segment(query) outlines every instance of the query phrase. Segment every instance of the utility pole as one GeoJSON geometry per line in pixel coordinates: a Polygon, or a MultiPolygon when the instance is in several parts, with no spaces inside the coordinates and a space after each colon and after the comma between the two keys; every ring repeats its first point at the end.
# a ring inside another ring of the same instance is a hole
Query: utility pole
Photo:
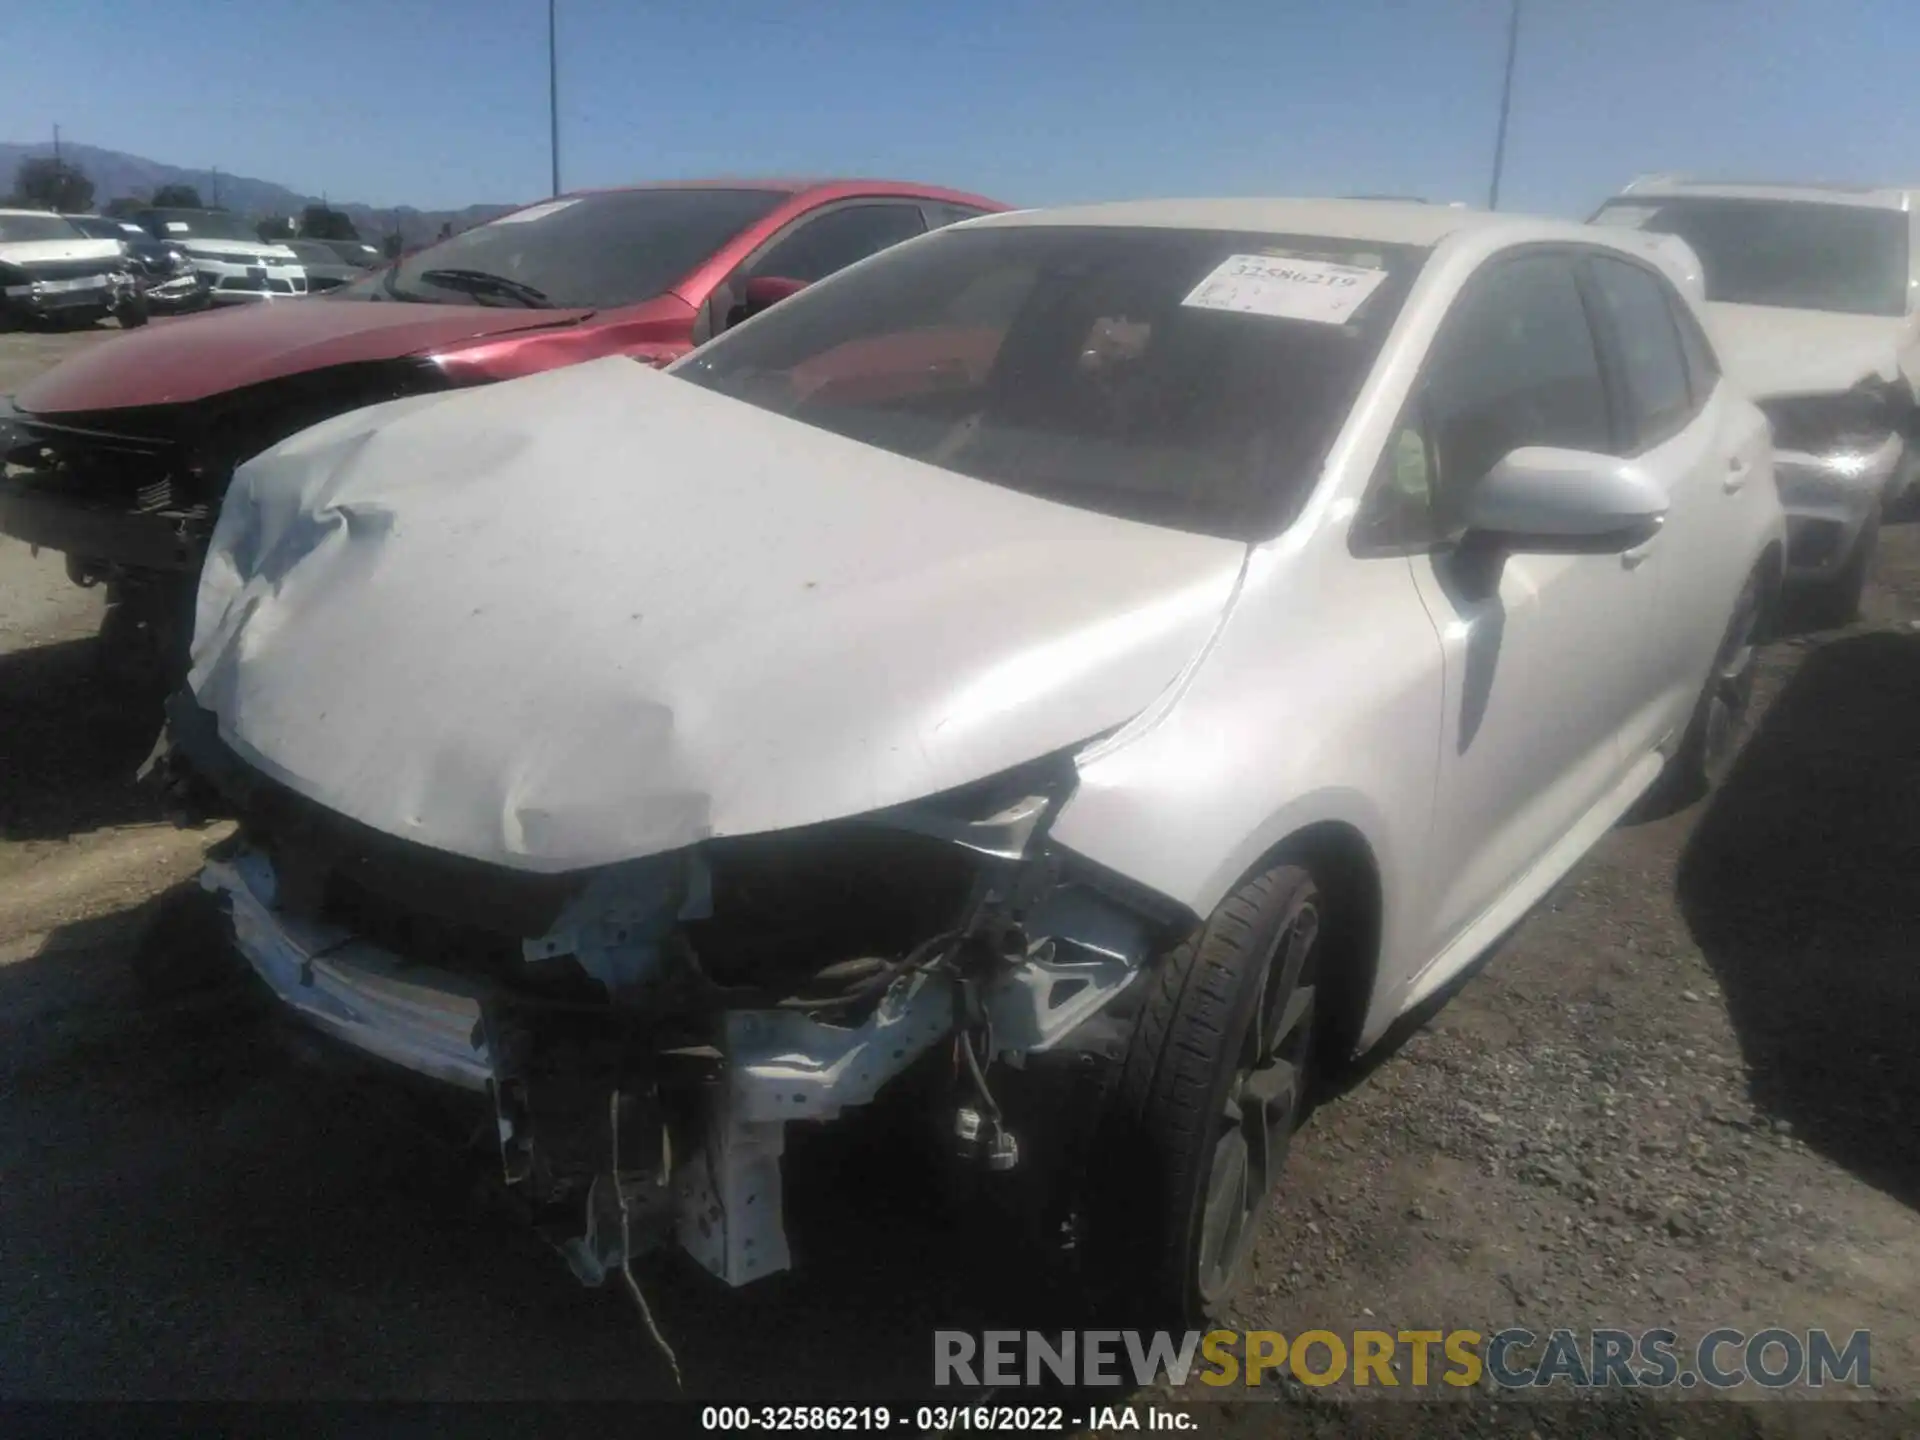
{"type": "Polygon", "coordinates": [[[212,208],[219,209],[219,192],[220,172],[217,166],[211,170],[211,188],[212,194],[210,203],[212,208]]]}
{"type": "Polygon", "coordinates": [[[56,167],[60,166],[61,162],[60,133],[61,127],[56,122],[53,126],[53,150],[56,167]]]}
{"type": "Polygon", "coordinates": [[[1521,0],[1511,0],[1504,75],[1488,204],[1489,210],[1497,210],[1504,162],[1516,58],[1521,5],[1521,0]]]}
{"type": "Polygon", "coordinates": [[[549,83],[550,117],[551,192],[554,197],[561,193],[557,90],[557,0],[548,0],[549,18],[549,83]]]}

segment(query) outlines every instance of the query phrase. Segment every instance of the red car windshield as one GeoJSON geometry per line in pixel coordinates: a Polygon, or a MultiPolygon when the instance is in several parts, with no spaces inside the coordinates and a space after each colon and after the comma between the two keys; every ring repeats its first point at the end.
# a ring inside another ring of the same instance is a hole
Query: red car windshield
{"type": "Polygon", "coordinates": [[[665,188],[607,192],[540,203],[464,232],[401,260],[382,273],[334,291],[334,298],[569,309],[609,309],[634,304],[667,291],[740,232],[772,211],[786,197],[783,192],[759,189],[665,188]]]}

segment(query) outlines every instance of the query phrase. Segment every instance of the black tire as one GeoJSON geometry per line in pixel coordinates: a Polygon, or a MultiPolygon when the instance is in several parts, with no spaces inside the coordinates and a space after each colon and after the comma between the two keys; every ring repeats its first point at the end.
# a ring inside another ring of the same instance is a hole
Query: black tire
{"type": "Polygon", "coordinates": [[[1776,590],[1770,568],[1763,564],[1751,573],[1736,600],[1686,732],[1654,791],[1652,810],[1657,814],[1684,808],[1717,787],[1731,767],[1750,718],[1759,645],[1765,642],[1776,590]]]}
{"type": "Polygon", "coordinates": [[[150,317],[149,303],[145,295],[129,298],[115,314],[121,328],[126,329],[138,328],[147,324],[150,317]]]}
{"type": "Polygon", "coordinates": [[[1240,885],[1197,932],[1156,962],[1126,1056],[1083,1211],[1093,1256],[1119,1302],[1145,1319],[1185,1326],[1218,1315],[1242,1281],[1310,1087],[1318,962],[1331,924],[1322,888],[1301,864],[1276,863],[1240,885]]]}
{"type": "Polygon", "coordinates": [[[1877,511],[1863,527],[1844,568],[1831,578],[1807,587],[1804,593],[1804,608],[1810,620],[1819,628],[1840,628],[1852,623],[1860,614],[1873,558],[1877,548],[1881,517],[1877,511]]]}

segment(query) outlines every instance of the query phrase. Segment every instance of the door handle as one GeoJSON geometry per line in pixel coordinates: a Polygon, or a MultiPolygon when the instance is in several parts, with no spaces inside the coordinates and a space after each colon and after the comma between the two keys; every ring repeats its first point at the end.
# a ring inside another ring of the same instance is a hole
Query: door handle
{"type": "Polygon", "coordinates": [[[1728,470],[1722,481],[1723,492],[1729,494],[1737,493],[1746,483],[1750,468],[1745,460],[1736,456],[1730,461],[1728,470]]]}

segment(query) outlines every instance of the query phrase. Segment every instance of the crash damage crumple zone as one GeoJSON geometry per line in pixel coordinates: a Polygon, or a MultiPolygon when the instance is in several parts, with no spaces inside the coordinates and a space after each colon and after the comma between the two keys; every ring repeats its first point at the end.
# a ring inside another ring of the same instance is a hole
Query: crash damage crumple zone
{"type": "Polygon", "coordinates": [[[899,804],[981,778],[1125,722],[1152,702],[1201,648],[1222,614],[1244,561],[1244,545],[1093,514],[942,471],[732,401],[614,358],[484,391],[405,399],[324,422],[241,466],[215,532],[198,602],[190,688],[243,759],[311,800],[389,835],[515,869],[554,872],[634,858],[717,836],[777,831],[899,804]]]}
{"type": "Polygon", "coordinates": [[[1145,712],[1203,652],[1236,590],[1247,547],[1076,510],[906,460],[732,401],[626,360],[608,360],[469,393],[403,399],[319,424],[239,469],[202,577],[188,707],[218,738],[181,743],[225,758],[244,829],[201,878],[229,910],[238,947],[281,1000],[336,1039],[490,1100],[502,1167],[582,1280],[598,1284],[645,1250],[673,1242],[732,1285],[787,1266],[778,1169],[788,1122],[837,1117],[941,1053],[956,1143],[992,1170],[1073,1154],[1090,1127],[1069,1101],[1087,1053],[1112,1063],[1121,1033],[1103,1014],[1160,942],[1154,905],[1052,853],[1045,832],[1074,784],[1073,751],[1145,712]],[[998,1059],[1051,1100],[1025,1111],[983,1073],[998,1059]],[[428,880],[467,867],[464,886],[428,880]]]}

